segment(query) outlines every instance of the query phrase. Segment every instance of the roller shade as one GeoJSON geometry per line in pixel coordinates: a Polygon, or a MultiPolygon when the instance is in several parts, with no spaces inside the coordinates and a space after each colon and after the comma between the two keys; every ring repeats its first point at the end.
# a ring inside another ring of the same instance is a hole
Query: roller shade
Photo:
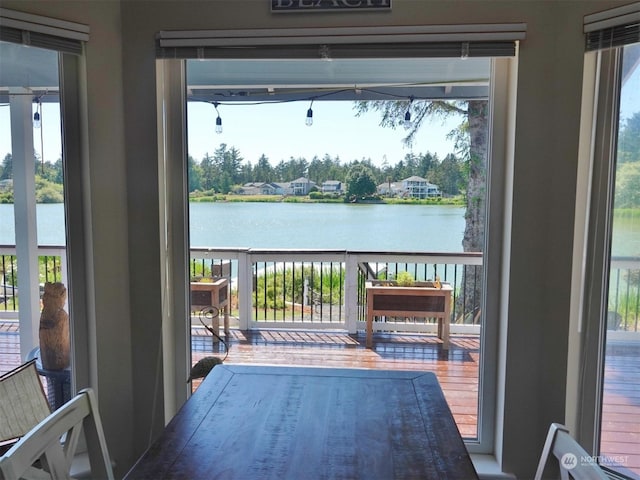
{"type": "Polygon", "coordinates": [[[584,30],[586,38],[586,50],[591,51],[627,45],[640,42],[640,1],[635,3],[603,12],[585,16],[584,23],[584,30]]]}
{"type": "Polygon", "coordinates": [[[442,58],[514,56],[516,51],[516,42],[525,38],[526,24],[494,24],[490,25],[459,25],[408,27],[368,27],[289,29],[222,30],[202,31],[161,31],[157,36],[157,58],[205,59],[222,58],[255,59],[259,58],[290,59],[404,58],[442,58]]]}
{"type": "Polygon", "coordinates": [[[89,40],[89,27],[81,24],[0,8],[0,40],[72,54],[78,55],[82,53],[83,43],[89,40]]]}

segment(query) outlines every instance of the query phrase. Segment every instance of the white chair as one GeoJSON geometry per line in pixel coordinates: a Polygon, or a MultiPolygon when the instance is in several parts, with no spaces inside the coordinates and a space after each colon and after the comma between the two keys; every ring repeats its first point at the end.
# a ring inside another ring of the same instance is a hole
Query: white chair
{"type": "Polygon", "coordinates": [[[557,423],[552,423],[549,430],[538,466],[534,480],[542,480],[545,467],[551,455],[555,456],[558,460],[561,479],[566,480],[572,479],[577,480],[608,480],[609,478],[597,463],[593,457],[584,450],[570,434],[568,429],[564,425],[557,423]]]}
{"type": "Polygon", "coordinates": [[[0,446],[8,445],[14,443],[23,436],[51,413],[41,380],[37,372],[34,360],[27,362],[12,370],[0,376],[0,425],[0,446]]]}
{"type": "Polygon", "coordinates": [[[90,389],[84,389],[76,396],[42,421],[31,430],[0,458],[0,478],[4,480],[16,480],[22,478],[37,478],[46,473],[51,480],[70,479],[70,468],[77,448],[81,433],[84,433],[87,446],[92,479],[114,479],[113,472],[95,399],[94,392],[90,389]]]}

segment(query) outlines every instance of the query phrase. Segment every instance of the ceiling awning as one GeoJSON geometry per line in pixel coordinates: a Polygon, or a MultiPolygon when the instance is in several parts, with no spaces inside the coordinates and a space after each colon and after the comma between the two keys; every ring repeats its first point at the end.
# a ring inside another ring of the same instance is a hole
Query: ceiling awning
{"type": "Polygon", "coordinates": [[[515,56],[518,41],[525,39],[526,23],[454,25],[353,27],[227,30],[162,31],[157,34],[158,58],[187,59],[187,79],[188,95],[191,100],[216,101],[262,101],[331,100],[380,100],[416,98],[435,99],[472,99],[487,98],[492,58],[498,56],[515,56]]]}
{"type": "Polygon", "coordinates": [[[489,24],[341,27],[273,29],[170,31],[160,31],[157,36],[158,42],[158,58],[320,58],[325,59],[358,58],[446,57],[511,56],[515,55],[515,42],[525,38],[526,23],[509,24],[489,24]]]}
{"type": "Polygon", "coordinates": [[[292,60],[187,60],[187,88],[189,98],[193,100],[216,101],[287,101],[306,100],[313,96],[317,100],[388,100],[396,98],[463,99],[487,98],[491,67],[491,58],[470,58],[463,60],[456,58],[397,58],[388,59],[292,60]]]}

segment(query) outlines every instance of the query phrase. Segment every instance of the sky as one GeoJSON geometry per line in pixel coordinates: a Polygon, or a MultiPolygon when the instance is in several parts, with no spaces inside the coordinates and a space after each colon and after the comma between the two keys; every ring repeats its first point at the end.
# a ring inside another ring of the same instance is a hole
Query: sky
{"type": "MultiPolygon", "coordinates": [[[[369,158],[376,166],[382,166],[385,161],[392,166],[404,158],[407,153],[436,153],[441,160],[454,150],[453,142],[446,140],[446,134],[461,122],[458,118],[443,126],[441,121],[425,122],[412,148],[406,147],[402,141],[407,132],[402,128],[394,129],[379,127],[380,114],[373,111],[356,118],[352,102],[326,101],[316,101],[313,105],[313,126],[304,125],[309,102],[297,102],[254,105],[222,104],[217,107],[223,123],[223,133],[215,134],[216,111],[210,103],[190,102],[188,106],[188,153],[199,162],[207,153],[212,154],[223,143],[238,150],[245,161],[255,165],[262,154],[266,155],[272,165],[276,165],[282,160],[302,157],[310,161],[316,156],[320,158],[327,154],[334,158],[339,157],[342,163],[369,158]]],[[[39,130],[34,128],[34,149],[39,157],[43,151],[45,161],[53,163],[61,157],[60,118],[58,104],[46,103],[42,105],[42,143],[39,130]]],[[[0,161],[11,149],[9,106],[0,106],[0,161]]]]}
{"type": "Polygon", "coordinates": [[[244,159],[255,165],[263,153],[273,165],[294,158],[302,157],[310,161],[316,156],[320,158],[327,154],[332,158],[339,157],[342,163],[369,158],[375,165],[380,166],[386,161],[389,165],[394,165],[410,153],[437,153],[440,159],[454,152],[453,141],[446,140],[446,134],[460,123],[460,117],[443,126],[441,121],[428,122],[424,124],[411,149],[402,142],[407,133],[403,128],[390,129],[379,126],[381,114],[373,111],[356,118],[353,102],[341,101],[315,101],[313,105],[313,125],[307,126],[305,121],[310,102],[250,105],[234,104],[217,106],[222,122],[224,131],[220,134],[214,133],[216,114],[213,105],[201,102],[189,104],[188,111],[189,154],[199,162],[208,151],[211,155],[222,142],[229,147],[236,147],[244,159]]]}

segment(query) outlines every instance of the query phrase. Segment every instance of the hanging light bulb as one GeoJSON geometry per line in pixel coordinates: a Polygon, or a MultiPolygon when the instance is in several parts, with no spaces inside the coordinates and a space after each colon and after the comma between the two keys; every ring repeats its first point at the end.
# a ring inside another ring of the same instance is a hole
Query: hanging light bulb
{"type": "Polygon", "coordinates": [[[37,102],[36,112],[34,113],[33,120],[33,127],[37,129],[41,128],[41,117],[40,112],[41,104],[39,99],[35,101],[37,102]]]}
{"type": "Polygon", "coordinates": [[[411,115],[410,109],[414,98],[411,96],[409,100],[409,104],[405,113],[404,120],[403,124],[405,129],[409,130],[412,126],[411,115]]]}
{"type": "Polygon", "coordinates": [[[222,121],[217,107],[218,107],[219,104],[217,102],[213,102],[215,103],[213,104],[217,114],[216,122],[215,131],[217,134],[221,134],[223,132],[222,121]]]}
{"type": "Polygon", "coordinates": [[[409,110],[407,110],[405,114],[404,119],[403,125],[405,129],[410,129],[412,125],[411,118],[411,114],[409,110]]]}
{"type": "Polygon", "coordinates": [[[313,104],[313,100],[311,100],[311,103],[306,115],[305,124],[308,126],[312,126],[313,124],[313,112],[312,108],[311,108],[313,104]]]}

